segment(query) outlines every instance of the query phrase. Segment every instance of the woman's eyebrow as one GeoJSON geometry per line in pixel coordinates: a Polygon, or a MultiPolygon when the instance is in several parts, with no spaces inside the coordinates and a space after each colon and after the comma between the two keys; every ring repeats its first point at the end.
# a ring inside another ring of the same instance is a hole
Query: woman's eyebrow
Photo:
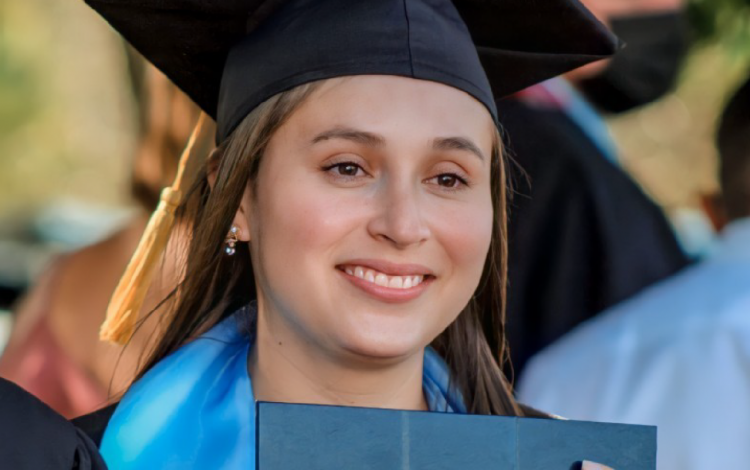
{"type": "Polygon", "coordinates": [[[324,141],[334,139],[340,139],[347,140],[373,147],[381,147],[385,145],[385,138],[380,135],[352,128],[344,127],[335,127],[335,128],[322,132],[312,139],[311,143],[314,144],[324,141]]]}
{"type": "MultiPolygon", "coordinates": [[[[347,127],[335,127],[335,128],[322,132],[317,135],[312,139],[311,144],[315,144],[326,140],[339,139],[347,140],[373,147],[384,147],[386,140],[383,136],[365,131],[347,127]]],[[[482,160],[486,159],[479,147],[468,138],[455,136],[456,137],[437,138],[433,140],[433,149],[438,150],[458,150],[471,152],[482,160]]]]}
{"type": "Polygon", "coordinates": [[[449,137],[445,138],[436,138],[433,142],[433,148],[436,150],[458,150],[471,152],[477,156],[481,160],[484,162],[485,158],[480,148],[469,139],[464,137],[449,137]]]}

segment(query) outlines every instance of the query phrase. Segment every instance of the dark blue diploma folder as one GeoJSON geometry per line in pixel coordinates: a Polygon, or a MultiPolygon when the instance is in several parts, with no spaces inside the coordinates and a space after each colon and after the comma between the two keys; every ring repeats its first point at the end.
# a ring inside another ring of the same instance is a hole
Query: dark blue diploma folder
{"type": "Polygon", "coordinates": [[[582,460],[590,460],[620,470],[654,470],[656,466],[656,427],[544,419],[469,415],[326,406],[270,403],[259,402],[257,406],[257,470],[297,470],[365,469],[390,470],[420,469],[523,470],[573,470],[582,460]]]}

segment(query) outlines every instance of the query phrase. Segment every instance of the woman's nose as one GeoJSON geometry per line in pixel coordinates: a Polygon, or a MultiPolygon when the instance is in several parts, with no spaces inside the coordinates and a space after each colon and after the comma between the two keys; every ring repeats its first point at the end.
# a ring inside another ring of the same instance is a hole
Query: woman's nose
{"type": "Polygon", "coordinates": [[[377,213],[370,222],[368,229],[372,236],[388,241],[397,247],[401,249],[420,244],[429,238],[431,233],[426,218],[423,197],[418,188],[414,188],[407,184],[392,184],[377,193],[377,213]]]}

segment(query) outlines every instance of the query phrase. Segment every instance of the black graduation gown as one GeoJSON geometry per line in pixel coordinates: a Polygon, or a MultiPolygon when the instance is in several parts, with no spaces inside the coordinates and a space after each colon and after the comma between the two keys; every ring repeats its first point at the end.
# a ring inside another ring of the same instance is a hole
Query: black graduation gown
{"type": "Polygon", "coordinates": [[[513,99],[498,102],[500,119],[508,152],[528,174],[532,184],[514,167],[510,172],[516,192],[510,205],[509,230],[509,282],[507,332],[514,372],[519,375],[528,359],[581,322],[685,267],[688,261],[661,209],[647,197],[625,172],[607,159],[582,130],[561,109],[533,108],[513,99]]]}
{"type": "Polygon", "coordinates": [[[0,468],[18,470],[103,470],[107,468],[98,452],[96,444],[82,431],[39,400],[12,382],[0,378],[0,468]]]}

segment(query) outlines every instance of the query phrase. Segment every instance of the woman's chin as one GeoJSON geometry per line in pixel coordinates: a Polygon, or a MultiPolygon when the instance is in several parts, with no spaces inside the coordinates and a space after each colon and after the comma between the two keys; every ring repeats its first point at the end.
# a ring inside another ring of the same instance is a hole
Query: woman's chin
{"type": "MultiPolygon", "coordinates": [[[[360,310],[352,306],[347,312],[326,323],[330,326],[328,344],[348,355],[353,359],[365,362],[380,363],[399,362],[418,354],[422,353],[424,349],[444,328],[442,319],[432,318],[438,325],[428,325],[426,319],[418,313],[394,309],[385,311],[373,309],[369,306],[360,310]]],[[[436,311],[433,307],[430,311],[436,311]]]]}
{"type": "Polygon", "coordinates": [[[342,342],[342,349],[355,358],[364,362],[381,363],[385,363],[398,362],[415,354],[420,352],[424,349],[425,345],[420,341],[415,338],[406,338],[402,335],[387,334],[389,335],[356,335],[356,337],[351,337],[342,342]]]}

